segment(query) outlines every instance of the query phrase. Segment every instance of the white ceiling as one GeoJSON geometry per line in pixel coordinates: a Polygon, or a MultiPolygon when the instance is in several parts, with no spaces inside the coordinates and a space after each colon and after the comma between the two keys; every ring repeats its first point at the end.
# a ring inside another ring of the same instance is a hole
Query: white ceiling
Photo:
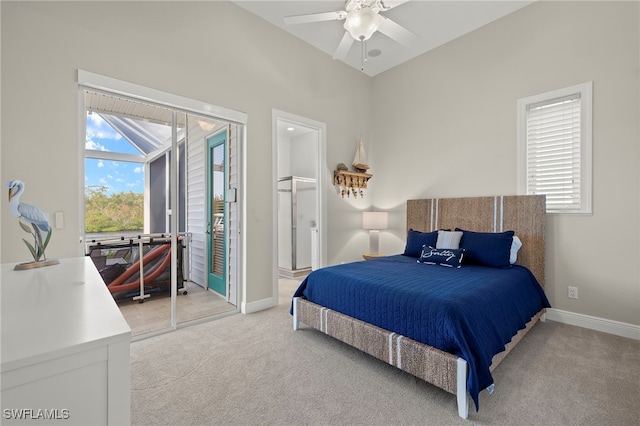
{"type": "MultiPolygon", "coordinates": [[[[377,31],[367,42],[366,51],[379,50],[380,54],[376,56],[369,55],[363,71],[370,77],[396,66],[530,4],[536,0],[469,0],[465,1],[449,0],[412,0],[381,13],[418,36],[417,40],[405,47],[377,31]]],[[[237,5],[279,27],[332,56],[344,34],[343,21],[328,21],[290,25],[286,25],[283,18],[287,16],[344,10],[345,2],[338,0],[311,1],[303,0],[269,1],[232,0],[237,5]]],[[[343,62],[357,69],[361,69],[362,55],[360,42],[355,42],[343,62]]]]}

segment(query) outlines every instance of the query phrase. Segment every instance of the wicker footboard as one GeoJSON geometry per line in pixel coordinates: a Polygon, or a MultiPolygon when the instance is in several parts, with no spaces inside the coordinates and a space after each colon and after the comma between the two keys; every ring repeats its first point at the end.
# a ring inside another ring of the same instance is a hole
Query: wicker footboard
{"type": "MultiPolygon", "coordinates": [[[[466,388],[467,364],[465,360],[456,356],[398,334],[372,325],[300,298],[294,298],[294,329],[298,329],[301,322],[383,361],[457,396],[459,415],[465,419],[468,415],[469,397],[466,388]]],[[[542,311],[531,319],[526,328],[520,331],[506,347],[505,351],[494,356],[491,368],[492,371],[504,358],[509,351],[515,346],[537,321],[543,313],[542,311]]]]}

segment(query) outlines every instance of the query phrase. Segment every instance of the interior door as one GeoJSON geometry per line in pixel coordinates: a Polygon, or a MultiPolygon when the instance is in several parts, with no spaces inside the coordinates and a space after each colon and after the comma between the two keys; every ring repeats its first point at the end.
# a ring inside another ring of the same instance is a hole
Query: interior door
{"type": "Polygon", "coordinates": [[[208,271],[208,288],[222,295],[227,296],[226,274],[227,258],[227,210],[226,205],[227,169],[226,164],[227,132],[222,132],[207,139],[208,151],[207,160],[208,180],[208,213],[207,217],[208,271]]]}

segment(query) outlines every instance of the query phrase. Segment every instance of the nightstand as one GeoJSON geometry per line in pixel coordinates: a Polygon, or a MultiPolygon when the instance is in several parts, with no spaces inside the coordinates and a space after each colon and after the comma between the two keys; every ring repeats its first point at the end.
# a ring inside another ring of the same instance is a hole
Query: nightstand
{"type": "Polygon", "coordinates": [[[362,255],[365,260],[373,259],[374,258],[387,256],[385,254],[381,253],[365,253],[362,255]]]}

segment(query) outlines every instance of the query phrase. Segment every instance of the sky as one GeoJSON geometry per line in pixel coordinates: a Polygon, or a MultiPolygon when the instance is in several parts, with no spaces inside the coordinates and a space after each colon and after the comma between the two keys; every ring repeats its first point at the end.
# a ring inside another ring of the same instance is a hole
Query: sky
{"type": "MultiPolygon", "coordinates": [[[[99,185],[107,187],[107,194],[132,191],[141,194],[144,190],[144,163],[139,163],[94,159],[85,159],[85,186],[99,185]]],[[[86,141],[85,148],[97,150],[133,154],[141,154],[131,144],[105,122],[99,115],[95,114],[87,114],[86,141]]]]}

